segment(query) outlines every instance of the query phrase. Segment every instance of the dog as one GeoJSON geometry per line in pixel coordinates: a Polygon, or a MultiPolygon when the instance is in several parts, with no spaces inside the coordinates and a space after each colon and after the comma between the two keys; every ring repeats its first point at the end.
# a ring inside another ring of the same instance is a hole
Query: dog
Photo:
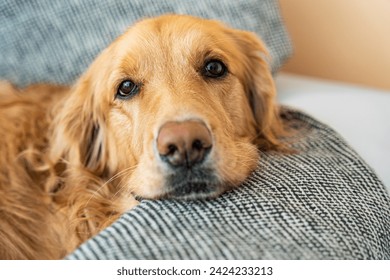
{"type": "Polygon", "coordinates": [[[258,150],[283,152],[287,150],[282,139],[287,132],[274,97],[276,92],[267,61],[267,51],[262,41],[251,32],[233,29],[217,21],[182,15],[164,15],[137,22],[105,49],[72,87],[38,84],[19,89],[4,81],[0,85],[0,259],[61,259],[83,242],[109,225],[121,215],[138,204],[138,198],[151,199],[196,199],[213,198],[239,185],[244,181],[257,166],[259,158],[258,150]]]}

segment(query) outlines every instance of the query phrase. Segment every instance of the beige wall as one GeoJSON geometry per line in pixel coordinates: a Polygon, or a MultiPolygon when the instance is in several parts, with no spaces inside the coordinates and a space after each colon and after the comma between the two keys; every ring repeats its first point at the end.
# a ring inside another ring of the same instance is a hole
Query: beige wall
{"type": "Polygon", "coordinates": [[[294,45],[295,52],[293,57],[287,64],[284,71],[361,84],[390,90],[390,0],[279,0],[283,16],[294,45]]]}

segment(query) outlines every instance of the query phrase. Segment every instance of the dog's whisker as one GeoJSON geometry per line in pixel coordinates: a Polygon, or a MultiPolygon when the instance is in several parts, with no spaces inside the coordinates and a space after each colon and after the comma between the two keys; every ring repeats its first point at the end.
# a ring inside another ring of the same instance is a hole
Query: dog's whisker
{"type": "Polygon", "coordinates": [[[109,179],[105,182],[105,185],[110,183],[120,177],[123,176],[137,168],[137,165],[133,165],[133,166],[126,168],[123,170],[122,170],[114,175],[109,179]]]}
{"type": "Polygon", "coordinates": [[[128,187],[128,184],[122,184],[123,182],[126,178],[123,175],[123,178],[119,181],[117,186],[118,190],[114,193],[114,195],[110,197],[110,200],[113,201],[115,200],[117,195],[121,193],[123,190],[124,189],[129,191],[130,193],[131,189],[131,188],[128,187]]]}
{"type": "Polygon", "coordinates": [[[136,167],[136,165],[127,168],[119,172],[114,175],[103,184],[96,190],[93,193],[87,201],[85,205],[85,207],[87,207],[89,203],[96,195],[100,190],[104,188],[108,185],[113,181],[121,177],[122,176],[124,176],[133,171],[136,167]]]}

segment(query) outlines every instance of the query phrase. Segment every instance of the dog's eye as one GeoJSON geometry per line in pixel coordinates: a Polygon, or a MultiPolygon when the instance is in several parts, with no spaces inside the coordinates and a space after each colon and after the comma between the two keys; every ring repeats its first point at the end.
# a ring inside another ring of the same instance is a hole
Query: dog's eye
{"type": "Polygon", "coordinates": [[[212,60],[205,63],[203,74],[207,77],[214,78],[218,78],[223,76],[226,74],[227,70],[226,66],[221,61],[217,60],[212,60]]]}
{"type": "Polygon", "coordinates": [[[124,80],[119,86],[116,96],[121,99],[126,99],[130,98],[139,92],[139,86],[137,85],[133,82],[129,80],[124,80]]]}

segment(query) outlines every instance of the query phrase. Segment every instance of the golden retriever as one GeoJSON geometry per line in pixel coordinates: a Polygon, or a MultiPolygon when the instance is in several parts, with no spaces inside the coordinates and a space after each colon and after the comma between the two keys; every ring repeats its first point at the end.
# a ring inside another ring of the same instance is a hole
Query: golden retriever
{"type": "Polygon", "coordinates": [[[285,131],[275,101],[275,86],[265,58],[267,54],[264,44],[253,33],[229,28],[216,21],[181,15],[166,15],[138,22],[103,51],[72,88],[41,84],[18,90],[6,82],[0,82],[0,259],[57,259],[65,256],[83,242],[110,224],[122,214],[137,204],[137,197],[152,199],[170,198],[181,199],[193,199],[214,197],[242,183],[256,167],[259,158],[258,149],[284,151],[281,139],[285,131]]]}

